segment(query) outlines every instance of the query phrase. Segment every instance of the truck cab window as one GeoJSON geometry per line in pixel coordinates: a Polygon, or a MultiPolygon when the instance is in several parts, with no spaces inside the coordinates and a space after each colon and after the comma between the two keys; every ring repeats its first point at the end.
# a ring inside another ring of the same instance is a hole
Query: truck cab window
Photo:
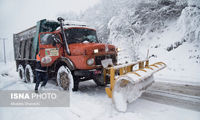
{"type": "Polygon", "coordinates": [[[96,31],[91,29],[81,28],[73,28],[65,30],[65,34],[66,34],[68,40],[68,44],[75,43],[82,43],[86,42],[91,43],[98,43],[97,37],[96,35],[96,31]]]}

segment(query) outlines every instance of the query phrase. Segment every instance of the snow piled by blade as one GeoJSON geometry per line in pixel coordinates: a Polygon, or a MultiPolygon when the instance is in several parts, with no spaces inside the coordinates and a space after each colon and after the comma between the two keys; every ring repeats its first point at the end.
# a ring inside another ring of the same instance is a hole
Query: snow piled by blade
{"type": "Polygon", "coordinates": [[[147,78],[144,80],[140,80],[135,76],[128,74],[128,75],[121,77],[117,80],[115,85],[112,98],[115,105],[115,107],[118,111],[122,112],[126,112],[128,103],[130,103],[132,102],[141,96],[147,86],[149,86],[153,81],[153,77],[152,75],[147,78]],[[120,85],[123,80],[126,80],[130,82],[125,86],[120,86],[120,85]]]}
{"type": "Polygon", "coordinates": [[[113,94],[112,98],[113,102],[114,103],[117,110],[122,112],[126,112],[127,108],[127,104],[132,102],[134,101],[141,96],[144,91],[152,84],[154,80],[153,78],[153,74],[158,71],[166,67],[163,63],[162,65],[157,65],[157,67],[153,66],[150,67],[153,69],[144,68],[144,71],[139,71],[135,72],[138,74],[131,73],[131,72],[124,75],[118,77],[115,83],[115,85],[113,90],[113,94]]]}

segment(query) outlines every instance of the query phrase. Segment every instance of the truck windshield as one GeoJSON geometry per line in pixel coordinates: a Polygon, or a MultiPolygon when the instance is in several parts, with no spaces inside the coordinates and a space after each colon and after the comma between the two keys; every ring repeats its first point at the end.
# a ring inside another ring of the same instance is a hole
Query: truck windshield
{"type": "Polygon", "coordinates": [[[67,40],[68,44],[75,43],[96,43],[98,42],[96,34],[96,31],[94,30],[82,28],[73,28],[65,30],[65,33],[67,37],[67,40]]]}

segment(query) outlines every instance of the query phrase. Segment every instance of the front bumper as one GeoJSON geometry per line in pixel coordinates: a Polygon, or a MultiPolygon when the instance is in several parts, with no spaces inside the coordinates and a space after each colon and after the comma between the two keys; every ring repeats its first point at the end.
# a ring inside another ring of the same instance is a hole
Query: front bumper
{"type": "Polygon", "coordinates": [[[98,69],[94,69],[92,70],[75,70],[74,72],[74,76],[84,77],[88,77],[91,78],[96,76],[97,75],[102,75],[103,73],[103,71],[101,69],[97,70],[98,69]]]}

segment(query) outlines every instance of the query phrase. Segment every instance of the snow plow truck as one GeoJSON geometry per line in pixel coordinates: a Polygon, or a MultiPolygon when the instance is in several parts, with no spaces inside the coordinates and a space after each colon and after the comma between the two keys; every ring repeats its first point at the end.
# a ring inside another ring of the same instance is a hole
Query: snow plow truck
{"type": "Polygon", "coordinates": [[[127,104],[137,99],[142,93],[145,89],[153,83],[152,74],[162,69],[167,66],[163,62],[159,62],[149,65],[149,59],[139,61],[132,63],[121,64],[117,64],[117,57],[118,49],[113,45],[100,43],[97,38],[96,29],[80,24],[73,24],[65,23],[63,18],[59,17],[56,21],[52,21],[44,19],[37,22],[36,26],[34,26],[19,33],[14,34],[13,38],[14,48],[14,52],[16,63],[16,67],[19,74],[20,79],[27,83],[29,82],[34,83],[36,74],[35,68],[36,62],[36,55],[40,52],[41,61],[41,65],[48,68],[48,77],[56,80],[58,86],[64,90],[70,90],[77,91],[80,82],[93,79],[96,84],[101,86],[105,86],[105,90],[107,94],[112,100],[115,105],[116,109],[120,111],[126,111],[127,107],[127,104]],[[125,107],[121,107],[122,104],[125,107]]]}

